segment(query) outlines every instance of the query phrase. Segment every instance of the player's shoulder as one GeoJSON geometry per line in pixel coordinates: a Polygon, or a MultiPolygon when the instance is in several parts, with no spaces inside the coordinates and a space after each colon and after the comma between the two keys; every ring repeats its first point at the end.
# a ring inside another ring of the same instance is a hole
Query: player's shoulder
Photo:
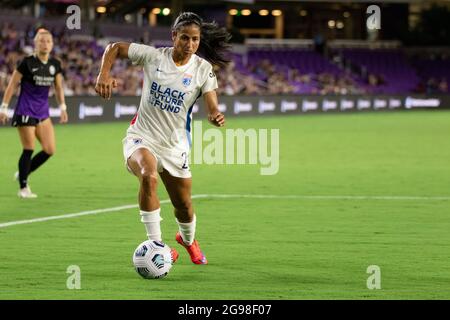
{"type": "Polygon", "coordinates": [[[58,58],[54,57],[49,57],[49,63],[52,64],[57,65],[61,65],[61,62],[58,58]]]}
{"type": "Polygon", "coordinates": [[[20,73],[25,74],[29,72],[30,68],[37,66],[38,63],[35,56],[32,54],[22,57],[17,63],[17,69],[20,73]]]}
{"type": "Polygon", "coordinates": [[[156,51],[159,53],[163,56],[168,59],[172,59],[172,52],[173,48],[171,47],[159,47],[154,49],[158,50],[156,51]]]}
{"type": "Polygon", "coordinates": [[[195,59],[194,62],[198,71],[200,76],[201,76],[202,81],[205,81],[210,78],[214,78],[215,74],[213,66],[210,62],[203,58],[199,56],[195,55],[195,59]]]}
{"type": "Polygon", "coordinates": [[[158,48],[151,44],[146,44],[134,42],[130,43],[130,49],[132,46],[134,50],[141,51],[149,51],[149,50],[153,52],[163,52],[163,50],[167,48],[163,47],[160,47],[158,48]]]}
{"type": "Polygon", "coordinates": [[[153,58],[164,54],[164,49],[166,48],[158,48],[150,44],[132,43],[131,42],[129,49],[129,56],[138,56],[142,57],[153,58]]]}
{"type": "Polygon", "coordinates": [[[21,61],[24,62],[35,62],[37,58],[36,57],[34,54],[31,54],[24,56],[21,61]]]}
{"type": "Polygon", "coordinates": [[[194,63],[197,68],[202,72],[206,73],[212,71],[213,69],[213,67],[211,63],[205,59],[197,55],[194,55],[194,63]]]}
{"type": "MultiPolygon", "coordinates": [[[[27,62],[35,63],[39,62],[39,61],[35,54],[31,54],[24,57],[23,57],[21,61],[24,62],[29,63],[27,62]]],[[[61,63],[59,59],[55,57],[50,56],[47,63],[60,65],[61,63]]]]}

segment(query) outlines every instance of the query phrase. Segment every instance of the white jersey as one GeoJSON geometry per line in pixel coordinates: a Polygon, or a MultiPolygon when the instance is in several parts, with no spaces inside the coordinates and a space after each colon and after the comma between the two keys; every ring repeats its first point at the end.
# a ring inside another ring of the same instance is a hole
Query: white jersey
{"type": "Polygon", "coordinates": [[[217,88],[217,80],[210,63],[196,55],[192,55],[188,63],[177,67],[172,57],[173,47],[158,48],[140,44],[132,43],[129,47],[128,55],[133,64],[143,66],[144,78],[142,93],[139,109],[126,134],[140,136],[161,147],[170,149],[177,148],[189,149],[191,138],[192,109],[195,102],[201,95],[217,88]]]}

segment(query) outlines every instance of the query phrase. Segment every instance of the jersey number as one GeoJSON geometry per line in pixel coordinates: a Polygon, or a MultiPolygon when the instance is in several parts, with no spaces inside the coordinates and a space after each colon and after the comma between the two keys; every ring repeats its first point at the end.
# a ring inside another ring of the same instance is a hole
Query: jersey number
{"type": "Polygon", "coordinates": [[[187,162],[188,158],[187,160],[187,153],[185,152],[182,153],[183,162],[182,169],[188,169],[187,162]]]}

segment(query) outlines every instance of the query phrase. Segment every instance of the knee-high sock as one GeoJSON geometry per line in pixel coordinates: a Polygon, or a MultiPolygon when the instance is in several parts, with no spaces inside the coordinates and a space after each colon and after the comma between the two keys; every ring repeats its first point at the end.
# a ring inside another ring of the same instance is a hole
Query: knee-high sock
{"type": "Polygon", "coordinates": [[[160,222],[162,219],[160,216],[160,208],[157,209],[152,211],[140,211],[141,219],[146,229],[149,240],[163,241],[162,240],[162,235],[160,226],[160,222]]]}
{"type": "Polygon", "coordinates": [[[52,156],[43,151],[41,151],[35,155],[31,160],[30,173],[34,171],[49,159],[52,156]]]}
{"type": "Polygon", "coordinates": [[[26,187],[27,185],[27,179],[30,171],[31,161],[32,154],[34,150],[27,149],[23,149],[23,151],[18,163],[19,173],[19,181],[20,187],[21,189],[26,187]]]}

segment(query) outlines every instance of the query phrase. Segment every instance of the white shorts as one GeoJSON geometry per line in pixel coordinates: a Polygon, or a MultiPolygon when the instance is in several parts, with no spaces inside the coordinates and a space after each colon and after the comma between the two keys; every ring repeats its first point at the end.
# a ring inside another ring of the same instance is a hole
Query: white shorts
{"type": "Polygon", "coordinates": [[[144,148],[150,151],[155,157],[157,161],[157,170],[160,174],[165,168],[171,176],[182,178],[190,178],[192,177],[189,165],[189,153],[186,151],[181,151],[173,150],[159,146],[141,137],[133,135],[127,135],[127,137],[123,139],[123,153],[125,161],[125,165],[129,172],[132,172],[129,167],[127,161],[129,158],[137,149],[144,148]]]}

